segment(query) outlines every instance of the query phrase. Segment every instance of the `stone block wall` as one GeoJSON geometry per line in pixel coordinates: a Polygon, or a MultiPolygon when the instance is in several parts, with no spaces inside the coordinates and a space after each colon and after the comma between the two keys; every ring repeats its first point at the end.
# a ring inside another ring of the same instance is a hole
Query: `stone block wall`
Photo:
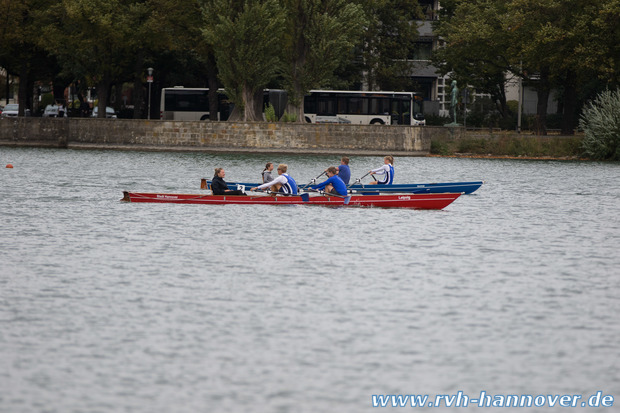
{"type": "Polygon", "coordinates": [[[288,151],[314,153],[383,154],[406,155],[425,155],[429,153],[431,137],[437,134],[447,133],[446,128],[373,125],[275,123],[263,122],[193,122],[148,120],[67,118],[63,119],[47,118],[0,119],[0,145],[25,146],[49,146],[54,147],[206,151],[237,151],[241,152],[268,151],[288,151]]]}

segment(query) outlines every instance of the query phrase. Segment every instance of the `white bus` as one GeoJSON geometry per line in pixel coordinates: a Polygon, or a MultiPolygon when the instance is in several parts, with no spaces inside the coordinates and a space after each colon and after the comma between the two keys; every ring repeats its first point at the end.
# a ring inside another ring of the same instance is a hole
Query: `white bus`
{"type": "Polygon", "coordinates": [[[417,126],[426,125],[423,113],[423,101],[422,97],[413,92],[367,91],[349,91],[311,90],[304,100],[304,109],[306,121],[313,123],[345,123],[360,124],[413,125],[417,126]]]}
{"type": "MultiPolygon", "coordinates": [[[[341,123],[364,124],[404,125],[425,125],[422,97],[413,92],[357,91],[312,90],[304,97],[304,118],[307,123],[341,123]]],[[[175,87],[162,89],[160,111],[160,119],[165,120],[185,120],[192,121],[209,119],[209,111],[208,88],[191,88],[175,87]]],[[[272,103],[278,116],[282,115],[286,106],[286,92],[282,90],[266,89],[264,95],[264,104],[272,103]]],[[[218,112],[217,119],[223,121],[227,120],[233,108],[233,104],[229,102],[222,88],[218,92],[218,112]]]]}
{"type": "MultiPolygon", "coordinates": [[[[208,88],[194,88],[175,87],[162,89],[160,104],[160,119],[165,120],[196,121],[209,120],[210,115],[208,88]]],[[[218,92],[218,112],[217,119],[223,121],[227,120],[232,110],[232,105],[221,88],[218,92]]]]}

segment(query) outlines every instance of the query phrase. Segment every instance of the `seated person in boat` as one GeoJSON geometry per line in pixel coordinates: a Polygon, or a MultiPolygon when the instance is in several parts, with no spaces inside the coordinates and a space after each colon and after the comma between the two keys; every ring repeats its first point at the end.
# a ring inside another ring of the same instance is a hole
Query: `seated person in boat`
{"type": "Polygon", "coordinates": [[[367,173],[371,174],[386,175],[381,180],[377,181],[370,182],[370,184],[389,185],[393,184],[394,170],[393,163],[395,159],[389,155],[384,157],[384,165],[378,168],[372,170],[367,173]]]}
{"type": "Polygon", "coordinates": [[[268,162],[265,167],[265,168],[262,173],[262,177],[263,183],[267,183],[273,181],[274,179],[271,173],[273,172],[274,167],[272,162],[268,162]]]}
{"type": "Polygon", "coordinates": [[[261,190],[269,188],[273,192],[279,192],[287,194],[296,195],[298,194],[298,188],[296,183],[294,179],[289,175],[287,173],[288,166],[285,164],[279,164],[277,170],[279,176],[272,181],[271,182],[267,182],[257,187],[251,188],[252,191],[257,190],[255,189],[261,190]]]}
{"type": "Polygon", "coordinates": [[[223,168],[215,168],[215,174],[212,180],[211,187],[213,195],[247,195],[243,191],[239,190],[230,190],[224,180],[225,172],[223,168]]]}
{"type": "Polygon", "coordinates": [[[310,187],[312,189],[323,190],[327,193],[331,193],[343,196],[346,196],[348,192],[347,186],[346,185],[341,178],[337,175],[338,171],[336,167],[330,166],[326,171],[328,179],[321,183],[310,187]]]}
{"type": "Polygon", "coordinates": [[[350,180],[350,176],[351,174],[349,166],[348,167],[349,162],[349,158],[347,157],[342,157],[341,160],[341,165],[337,167],[337,174],[342,180],[345,184],[346,185],[348,185],[350,180]]]}

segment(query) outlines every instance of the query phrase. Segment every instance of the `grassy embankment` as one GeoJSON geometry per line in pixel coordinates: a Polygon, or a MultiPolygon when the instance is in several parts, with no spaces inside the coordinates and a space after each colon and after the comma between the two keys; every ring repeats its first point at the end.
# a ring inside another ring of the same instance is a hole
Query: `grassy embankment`
{"type": "Polygon", "coordinates": [[[455,139],[439,139],[431,141],[431,156],[480,157],[521,158],[578,159],[583,158],[582,135],[568,136],[538,136],[509,132],[484,135],[468,132],[464,137],[455,139]]]}

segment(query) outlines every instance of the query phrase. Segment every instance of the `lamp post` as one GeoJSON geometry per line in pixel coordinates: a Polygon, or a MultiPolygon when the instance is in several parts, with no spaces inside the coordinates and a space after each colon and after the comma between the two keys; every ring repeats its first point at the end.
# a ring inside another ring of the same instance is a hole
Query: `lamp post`
{"type": "Polygon", "coordinates": [[[154,69],[150,66],[147,70],[148,75],[147,77],[147,81],[149,86],[148,95],[148,110],[147,119],[150,120],[151,110],[151,86],[153,82],[153,76],[152,76],[154,69]]]}
{"type": "Polygon", "coordinates": [[[523,96],[523,76],[522,59],[520,62],[520,70],[518,88],[519,97],[518,98],[518,104],[517,125],[517,133],[521,133],[522,114],[523,96]]]}

